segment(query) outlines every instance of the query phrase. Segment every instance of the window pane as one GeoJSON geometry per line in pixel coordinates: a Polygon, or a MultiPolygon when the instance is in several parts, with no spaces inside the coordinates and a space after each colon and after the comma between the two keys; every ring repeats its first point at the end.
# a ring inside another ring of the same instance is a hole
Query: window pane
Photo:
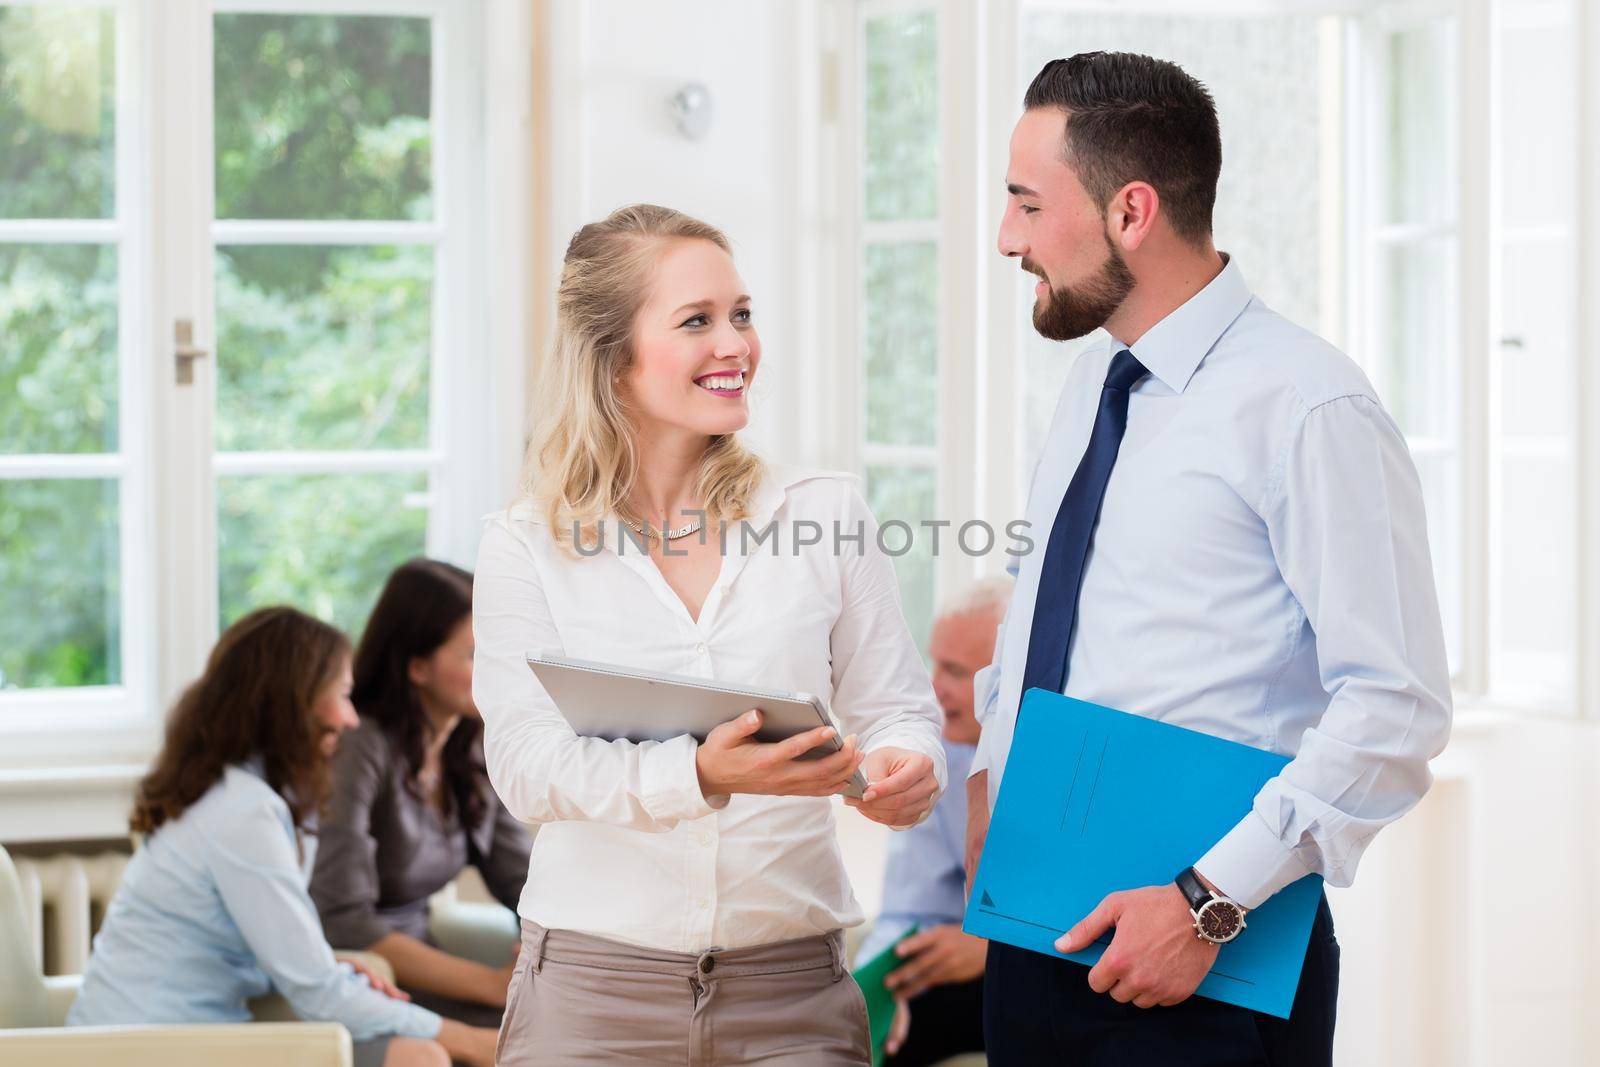
{"type": "Polygon", "coordinates": [[[115,17],[113,11],[83,6],[0,6],[0,218],[111,218],[115,212],[115,17]]]}
{"type": "Polygon", "coordinates": [[[1428,223],[1454,220],[1456,213],[1454,145],[1455,21],[1442,18],[1390,37],[1388,50],[1389,76],[1385,112],[1388,125],[1387,221],[1397,223],[1428,223]]]}
{"type": "Polygon", "coordinates": [[[937,248],[933,241],[866,245],[863,254],[863,338],[866,373],[866,440],[877,443],[932,445],[937,443],[938,407],[937,288],[937,248]]]}
{"type": "Polygon", "coordinates": [[[938,189],[938,88],[936,12],[924,11],[867,19],[864,29],[864,103],[863,142],[865,217],[871,220],[924,219],[936,217],[938,189]]]}
{"type": "Polygon", "coordinates": [[[1460,465],[1455,457],[1448,454],[1418,452],[1414,456],[1423,490],[1429,541],[1436,587],[1446,641],[1448,661],[1453,674],[1458,666],[1462,625],[1461,608],[1460,465]]]}
{"type": "Polygon", "coordinates": [[[1563,712],[1575,711],[1576,672],[1574,635],[1578,632],[1576,562],[1577,480],[1569,459],[1506,458],[1501,465],[1501,561],[1498,590],[1500,638],[1492,685],[1496,697],[1510,703],[1563,712]]]}
{"type": "Polygon", "coordinates": [[[240,14],[215,16],[216,208],[217,218],[422,219],[431,217],[430,22],[424,18],[240,14]]]}
{"type": "Polygon", "coordinates": [[[1579,85],[1576,44],[1580,35],[1573,31],[1570,8],[1562,21],[1553,25],[1501,30],[1501,74],[1497,80],[1501,102],[1499,164],[1501,221],[1506,225],[1571,224],[1578,169],[1579,140],[1572,134],[1578,127],[1577,104],[1583,98],[1579,85]]]}
{"type": "Polygon", "coordinates": [[[4,398],[4,417],[0,419],[0,453],[52,453],[113,452],[118,449],[117,332],[117,254],[114,247],[86,245],[0,245],[0,397],[4,398]]]}
{"type": "MultiPolygon", "coordinates": [[[[894,558],[904,613],[915,641],[924,658],[933,620],[935,591],[935,569],[932,547],[931,531],[921,526],[922,519],[936,519],[936,473],[931,468],[884,466],[868,466],[867,471],[867,500],[880,526],[882,543],[890,554],[911,548],[894,558]],[[898,525],[882,531],[884,525],[895,520],[905,523],[911,530],[898,525]]],[[[940,551],[953,551],[955,533],[948,528],[941,531],[940,551]]]]}
{"type": "Polygon", "coordinates": [[[61,687],[116,684],[121,681],[118,489],[116,480],[81,479],[39,480],[0,480],[0,688],[61,687]]]}
{"type": "MultiPolygon", "coordinates": [[[[1047,61],[1089,50],[1130,51],[1173,61],[1208,87],[1217,106],[1224,155],[1213,221],[1219,247],[1234,256],[1253,291],[1272,308],[1298,324],[1317,331],[1332,325],[1321,323],[1320,218],[1322,207],[1322,128],[1330,118],[1322,113],[1318,73],[1322,67],[1316,16],[1131,15],[1032,10],[1021,21],[1018,114],[1023,91],[1047,61]]],[[[1030,293],[1035,278],[1025,279],[1030,293]]]]}
{"type": "Polygon", "coordinates": [[[216,439],[221,450],[421,448],[428,444],[428,401],[433,255],[431,247],[298,246],[227,246],[217,249],[218,369],[216,439]]]}
{"type": "Polygon", "coordinates": [[[1378,291],[1382,305],[1381,334],[1383,372],[1380,384],[1384,404],[1408,436],[1441,439],[1454,435],[1455,364],[1448,354],[1457,352],[1456,283],[1456,246],[1453,238],[1440,239],[1391,247],[1384,250],[1378,291]]]}
{"type": "Polygon", "coordinates": [[[1502,244],[1501,305],[1501,368],[1499,384],[1503,434],[1509,438],[1552,440],[1563,447],[1575,437],[1576,390],[1564,386],[1576,378],[1574,333],[1577,321],[1576,283],[1578,268],[1573,248],[1566,242],[1519,245],[1502,244]]]}
{"type": "Polygon", "coordinates": [[[426,474],[402,474],[237,476],[218,478],[219,591],[221,622],[224,627],[255,607],[287,603],[332,621],[351,634],[358,632],[390,569],[424,550],[426,519],[425,503],[417,498],[426,492],[426,474]]]}

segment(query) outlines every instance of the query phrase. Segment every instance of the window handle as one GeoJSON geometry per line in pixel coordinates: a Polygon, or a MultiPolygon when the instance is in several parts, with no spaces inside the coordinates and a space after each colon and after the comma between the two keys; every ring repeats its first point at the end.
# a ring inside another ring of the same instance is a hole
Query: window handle
{"type": "Polygon", "coordinates": [[[207,350],[195,347],[193,343],[193,322],[189,319],[177,319],[175,323],[174,335],[176,346],[174,350],[176,383],[182,385],[193,384],[193,362],[208,355],[207,350]]]}

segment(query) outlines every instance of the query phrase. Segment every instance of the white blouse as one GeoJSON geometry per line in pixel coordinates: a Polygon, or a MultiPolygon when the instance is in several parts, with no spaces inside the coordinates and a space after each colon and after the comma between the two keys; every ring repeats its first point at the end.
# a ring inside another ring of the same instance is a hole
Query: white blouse
{"type": "Polygon", "coordinates": [[[644,550],[613,521],[605,523],[599,553],[577,558],[558,548],[541,512],[525,503],[490,518],[480,549],[474,590],[475,700],[485,722],[485,757],[491,781],[513,816],[539,826],[518,911],[533,922],[662,950],[690,953],[801,938],[856,924],[863,918],[842,866],[831,798],[736,796],[713,805],[699,790],[693,738],[637,743],[578,737],[525,663],[527,653],[546,653],[821,696],[841,727],[868,751],[891,745],[928,754],[945,786],[941,723],[931,684],[902,613],[892,562],[876,543],[877,526],[851,475],[770,465],[747,520],[729,525],[719,577],[695,621],[644,550]]]}

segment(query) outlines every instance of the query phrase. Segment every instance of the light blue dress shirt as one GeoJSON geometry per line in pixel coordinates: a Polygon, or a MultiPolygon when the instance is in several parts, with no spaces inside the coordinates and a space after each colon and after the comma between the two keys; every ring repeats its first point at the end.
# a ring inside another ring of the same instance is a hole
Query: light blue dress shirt
{"type": "Polygon", "coordinates": [[[962,923],[965,910],[965,882],[964,861],[967,803],[964,781],[976,750],[974,746],[944,741],[943,745],[950,781],[955,784],[939,798],[928,818],[906,830],[891,836],[888,848],[881,909],[871,931],[856,954],[856,965],[864,964],[899,939],[915,925],[922,929],[937,925],[962,923]]]}
{"type": "MultiPolygon", "coordinates": [[[[1065,694],[1292,756],[1288,767],[1259,791],[1252,810],[1195,865],[1225,893],[1251,908],[1308,872],[1347,886],[1372,835],[1413,807],[1432,782],[1428,762],[1445,745],[1451,718],[1450,682],[1429,553],[1421,487],[1402,435],[1353,361],[1321,339],[1287,321],[1254,298],[1231,260],[1214,280],[1130,347],[1150,373],[1131,392],[1127,430],[1107,489],[1081,589],[1065,694]]],[[[986,770],[992,809],[1011,746],[1045,542],[1067,485],[1085,451],[1109,360],[1124,346],[1114,340],[1088,348],[1071,368],[1032,481],[1027,510],[1036,549],[1019,561],[1017,586],[998,640],[996,660],[975,681],[982,736],[972,771],[986,770]]]]}
{"type": "Polygon", "coordinates": [[[386,1035],[434,1037],[441,1026],[436,1013],[372,990],[365,978],[335,959],[307,890],[316,838],[306,836],[305,855],[298,858],[291,814],[286,802],[253,770],[234,765],[194,806],[153,833],[131,860],[95,940],[81,990],[67,1016],[69,1025],[240,1022],[251,1019],[246,1000],[277,989],[302,1019],[342,1022],[356,1042],[386,1035]]]}

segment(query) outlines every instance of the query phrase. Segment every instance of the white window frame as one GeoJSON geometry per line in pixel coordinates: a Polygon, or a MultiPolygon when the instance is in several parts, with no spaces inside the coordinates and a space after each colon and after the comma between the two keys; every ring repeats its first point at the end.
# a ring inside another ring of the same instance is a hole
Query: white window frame
{"type": "MultiPolygon", "coordinates": [[[[1581,305],[1584,275],[1578,253],[1582,217],[1563,225],[1509,225],[1501,217],[1502,200],[1499,176],[1503,166],[1500,134],[1507,120],[1499,108],[1504,70],[1501,58],[1502,34],[1506,29],[1561,26],[1561,0],[1474,0],[1473,15],[1480,21],[1488,78],[1482,78],[1489,96],[1486,169],[1487,183],[1489,322],[1485,342],[1484,391],[1488,399],[1485,468],[1481,475],[1490,501],[1487,552],[1481,574],[1487,619],[1486,654],[1479,688],[1468,695],[1471,701],[1496,708],[1566,718],[1600,715],[1600,708],[1584,700],[1584,646],[1580,641],[1585,592],[1581,580],[1576,582],[1578,632],[1572,635],[1566,651],[1571,660],[1568,703],[1551,703],[1512,688],[1502,672],[1505,616],[1501,606],[1504,509],[1501,502],[1506,460],[1565,460],[1571,463],[1573,481],[1565,488],[1574,496],[1574,567],[1580,580],[1584,568],[1581,512],[1586,495],[1594,492],[1585,480],[1581,439],[1584,409],[1577,406],[1580,390],[1566,397],[1553,393],[1552,402],[1572,402],[1572,439],[1517,440],[1503,433],[1500,398],[1503,369],[1503,262],[1508,246],[1541,246],[1565,257],[1579,278],[1574,291],[1575,303],[1581,305]]],[[[1576,316],[1570,324],[1576,369],[1580,374],[1586,350],[1576,316]]],[[[1571,6],[1574,19],[1581,19],[1585,0],[1574,0],[1571,6]]],[[[1584,52],[1571,56],[1578,68],[1586,66],[1584,52]]],[[[1582,105],[1573,119],[1580,125],[1571,135],[1581,135],[1582,105]]],[[[1573,174],[1573,190],[1583,189],[1573,174]]]]}
{"type": "MultiPolygon", "coordinates": [[[[834,250],[835,284],[824,302],[838,309],[831,347],[838,355],[828,393],[824,437],[837,442],[831,449],[813,438],[809,452],[864,475],[869,466],[932,470],[935,480],[935,516],[951,524],[940,531],[934,565],[934,601],[983,570],[983,560],[966,556],[956,544],[956,530],[971,518],[987,518],[996,530],[996,551],[1005,546],[1004,520],[988,514],[981,497],[984,434],[981,423],[993,373],[982,365],[981,310],[971,296],[978,288],[985,242],[980,231],[980,164],[968,149],[980,136],[983,109],[971,91],[973,73],[979,66],[994,12],[977,0],[841,0],[827,16],[833,33],[824,32],[825,91],[831,100],[822,113],[838,121],[822,151],[835,163],[824,177],[824,210],[838,236],[834,250]],[[929,220],[866,221],[861,208],[861,142],[864,132],[861,38],[867,21],[888,15],[925,12],[935,14],[937,39],[939,162],[938,212],[929,220]],[[865,364],[861,358],[860,267],[862,253],[870,244],[914,241],[935,243],[938,281],[936,337],[938,437],[932,445],[899,445],[866,441],[864,428],[865,364]]],[[[917,529],[917,539],[931,538],[931,531],[917,529]]]]}
{"type": "MultiPolygon", "coordinates": [[[[1579,560],[1575,580],[1579,589],[1578,624],[1578,694],[1582,718],[1600,719],[1600,658],[1592,653],[1600,644],[1600,419],[1580,418],[1577,423],[1578,531],[1579,560]]],[[[1579,62],[1578,149],[1578,189],[1600,189],[1600,71],[1593,62],[1579,62]]],[[[1575,384],[1581,413],[1600,413],[1600,301],[1580,299],[1575,384]]],[[[1580,197],[1576,206],[1579,249],[1578,294],[1593,293],[1600,284],[1600,207],[1593,197],[1580,197]]],[[[1600,5],[1585,2],[1577,7],[1580,58],[1600,54],[1600,5]]]]}
{"type": "Polygon", "coordinates": [[[1458,686],[1475,685],[1487,639],[1484,610],[1471,578],[1487,550],[1482,535],[1488,500],[1472,490],[1477,483],[1469,473],[1481,460],[1481,436],[1465,433],[1471,414],[1486,407],[1481,368],[1487,357],[1487,280],[1482,271],[1488,189],[1469,161],[1488,161],[1477,101],[1453,94],[1458,185],[1452,218],[1420,223],[1389,223],[1383,191],[1387,174],[1383,106],[1390,73],[1384,47],[1389,37],[1446,16],[1456,19],[1457,61],[1464,69],[1473,40],[1471,27],[1452,4],[1408,3],[1379,9],[1345,24],[1346,107],[1345,166],[1348,213],[1345,286],[1349,301],[1347,320],[1353,355],[1375,382],[1384,380],[1382,261],[1386,253],[1444,238],[1456,241],[1457,341],[1461,360],[1452,377],[1448,424],[1442,434],[1427,437],[1408,435],[1407,443],[1414,457],[1456,459],[1455,515],[1428,515],[1431,527],[1458,526],[1460,535],[1455,583],[1459,602],[1458,628],[1453,640],[1458,660],[1450,666],[1458,686]]]}
{"type": "MultiPolygon", "coordinates": [[[[1505,444],[1501,429],[1499,393],[1502,286],[1500,254],[1509,234],[1499,221],[1498,166],[1500,110],[1498,28],[1501,15],[1494,0],[1421,1],[1379,8],[1351,25],[1347,38],[1352,62],[1349,144],[1353,152],[1351,185],[1357,225],[1350,228],[1352,266],[1361,263],[1362,247],[1384,236],[1372,213],[1378,198],[1372,187],[1381,171],[1381,125],[1374,120],[1370,97],[1382,76],[1373,71],[1381,36],[1444,14],[1457,21],[1456,123],[1457,347],[1454,443],[1411,439],[1416,455],[1454,449],[1459,458],[1456,515],[1429,516],[1430,522],[1455,524],[1461,539],[1456,578],[1460,612],[1457,661],[1451,667],[1458,711],[1592,719],[1600,716],[1600,669],[1584,651],[1600,640],[1600,549],[1596,545],[1600,468],[1595,431],[1582,416],[1575,420],[1574,460],[1577,513],[1575,573],[1578,619],[1572,650],[1577,662],[1572,700],[1559,706],[1527,702],[1505,688],[1499,677],[1502,614],[1499,591],[1503,511],[1500,473],[1504,458],[1526,450],[1505,444]]],[[[1600,276],[1592,248],[1580,240],[1589,258],[1577,260],[1580,315],[1575,342],[1580,412],[1597,410],[1597,384],[1592,357],[1600,337],[1593,308],[1580,297],[1600,276]]],[[[1369,260],[1361,284],[1350,284],[1358,304],[1352,319],[1369,340],[1358,350],[1372,369],[1371,288],[1378,280],[1369,260]]],[[[1595,75],[1579,60],[1580,78],[1587,78],[1579,103],[1579,136],[1597,116],[1595,75]]],[[[1584,203],[1570,230],[1574,239],[1596,227],[1593,207],[1584,203]]],[[[1595,139],[1590,139],[1586,158],[1580,145],[1579,183],[1595,175],[1595,139]]],[[[1596,18],[1578,30],[1596,35],[1596,18]]],[[[1578,4],[1580,20],[1588,6],[1578,4]]]]}
{"type": "Polygon", "coordinates": [[[511,247],[532,231],[486,234],[486,199],[527,198],[532,164],[531,94],[508,114],[488,114],[485,70],[531,89],[536,17],[503,0],[87,0],[117,11],[117,217],[103,221],[0,221],[0,240],[115,241],[119,244],[119,456],[0,456],[0,475],[121,478],[122,682],[117,686],[0,691],[0,816],[15,824],[6,838],[121,832],[127,791],[158,745],[165,707],[201,668],[218,630],[215,478],[240,473],[344,473],[404,469],[429,475],[426,552],[471,566],[484,514],[506,503],[522,456],[525,342],[530,334],[524,275],[486,278],[486,249],[528,268],[532,249],[511,247]],[[212,222],[212,15],[224,11],[431,17],[434,220],[426,222],[212,222]],[[213,251],[213,240],[291,243],[421,242],[435,246],[428,446],[416,451],[213,454],[214,370],[213,251]],[[103,791],[107,801],[87,815],[25,828],[8,814],[20,800],[43,812],[43,790],[103,791]],[[172,323],[192,319],[196,345],[212,355],[195,363],[193,385],[174,384],[172,323]],[[523,176],[521,189],[508,187],[505,174],[523,176]],[[487,40],[490,21],[507,39],[487,40]]]}
{"type": "MultiPolygon", "coordinates": [[[[117,260],[118,304],[117,346],[118,452],[100,454],[25,454],[0,456],[0,474],[8,479],[31,478],[109,479],[118,482],[118,546],[121,678],[117,684],[71,688],[0,690],[0,730],[15,752],[52,756],[63,749],[61,734],[81,746],[81,728],[89,723],[116,748],[143,731],[141,708],[150,704],[156,681],[151,661],[154,612],[152,575],[148,564],[151,540],[150,384],[144,372],[150,361],[147,343],[150,278],[144,267],[149,255],[148,221],[143,210],[149,182],[139,148],[148,130],[148,99],[139,58],[147,46],[147,28],[134,0],[105,0],[80,6],[115,12],[114,215],[104,220],[0,220],[0,242],[114,246],[117,260]]],[[[21,0],[14,6],[37,6],[40,0],[21,0]]]]}
{"type": "MultiPolygon", "coordinates": [[[[1325,285],[1321,330],[1376,374],[1374,249],[1426,236],[1420,229],[1382,226],[1374,220],[1380,125],[1373,121],[1374,34],[1445,13],[1457,20],[1456,210],[1458,366],[1452,431],[1447,438],[1410,441],[1415,452],[1457,454],[1459,515],[1437,517],[1461,531],[1456,585],[1461,628],[1454,682],[1462,707],[1509,710],[1493,691],[1499,449],[1491,345],[1499,315],[1492,190],[1494,30],[1492,0],[1422,0],[1393,4],[1346,0],[1217,0],[1203,6],[1216,14],[1295,14],[1338,17],[1324,33],[1324,46],[1342,62],[1323,90],[1337,110],[1337,154],[1323,180],[1331,195],[1323,225],[1325,285]]],[[[940,5],[940,120],[941,424],[939,497],[941,512],[982,516],[999,528],[1023,509],[1017,473],[1023,324],[1013,314],[1018,272],[994,253],[1008,140],[1020,102],[1015,99],[1018,24],[1023,7],[1125,14],[1194,14],[1197,4],[1184,0],[964,0],[940,5]]],[[[905,457],[860,444],[857,309],[859,138],[856,31],[862,7],[874,14],[931,7],[927,0],[841,0],[825,7],[835,28],[822,34],[821,116],[838,120],[820,157],[829,161],[820,216],[831,239],[820,260],[838,265],[826,298],[838,309],[836,332],[823,334],[837,357],[807,393],[815,410],[840,412],[817,422],[809,453],[851,466],[905,457]]],[[[1580,417],[1576,445],[1579,550],[1578,714],[1600,717],[1600,659],[1585,651],[1600,646],[1600,426],[1580,417]]],[[[1582,411],[1600,411],[1600,308],[1583,298],[1600,278],[1600,208],[1582,197],[1575,226],[1580,248],[1578,369],[1582,411]]],[[[1580,61],[1580,189],[1600,183],[1600,72],[1580,61]]],[[[1600,10],[1580,2],[1577,31],[1591,52],[1600,48],[1600,10]]],[[[941,586],[972,570],[997,570],[999,559],[940,562],[941,586]]]]}

